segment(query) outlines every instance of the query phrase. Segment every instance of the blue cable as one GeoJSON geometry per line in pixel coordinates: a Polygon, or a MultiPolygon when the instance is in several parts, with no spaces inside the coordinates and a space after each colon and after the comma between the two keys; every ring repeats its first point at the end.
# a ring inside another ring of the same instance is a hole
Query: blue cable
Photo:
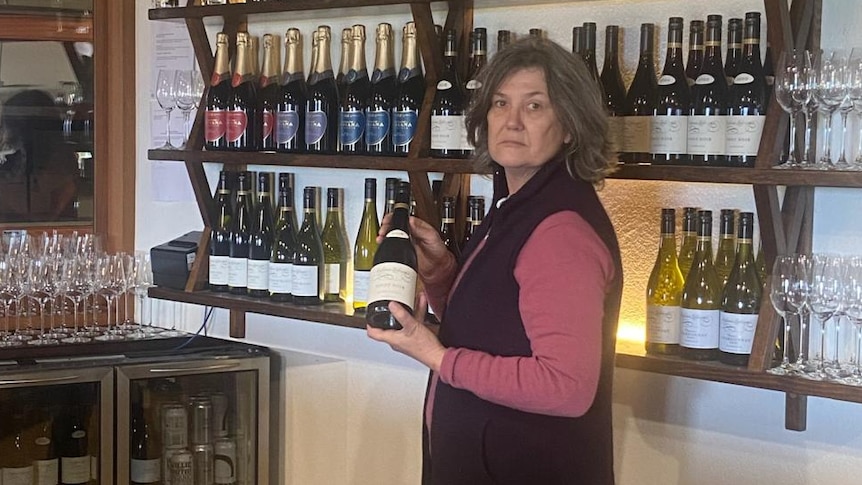
{"type": "Polygon", "coordinates": [[[203,332],[204,336],[208,336],[207,326],[211,317],[214,312],[215,307],[207,306],[205,308],[204,318],[202,324],[199,329],[184,342],[172,350],[177,351],[182,349],[189,345],[191,342],[203,332]]]}

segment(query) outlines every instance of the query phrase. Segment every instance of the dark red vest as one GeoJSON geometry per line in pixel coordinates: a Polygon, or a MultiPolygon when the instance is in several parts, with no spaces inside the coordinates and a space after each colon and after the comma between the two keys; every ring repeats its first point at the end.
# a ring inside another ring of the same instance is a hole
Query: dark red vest
{"type": "Polygon", "coordinates": [[[494,205],[461,257],[466,260],[487,233],[488,238],[481,252],[477,254],[453,294],[442,319],[439,339],[448,347],[470,348],[502,356],[531,356],[531,348],[520,317],[518,300],[519,288],[513,272],[519,252],[538,224],[551,214],[566,210],[575,211],[590,224],[607,246],[614,261],[616,276],[605,299],[601,373],[596,397],[588,411],[579,418],[556,417],[520,411],[483,400],[472,393],[437,382],[431,429],[427,437],[423,483],[438,485],[474,485],[491,484],[544,485],[565,484],[606,485],[614,483],[611,403],[615,340],[622,284],[622,268],[614,229],[592,185],[572,178],[561,161],[557,160],[548,163],[498,209],[495,202],[507,194],[504,174],[495,173],[494,205]]]}

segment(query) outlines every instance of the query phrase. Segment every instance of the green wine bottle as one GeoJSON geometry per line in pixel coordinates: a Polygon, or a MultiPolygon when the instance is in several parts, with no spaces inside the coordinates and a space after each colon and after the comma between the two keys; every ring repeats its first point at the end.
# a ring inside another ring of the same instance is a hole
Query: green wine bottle
{"type": "Polygon", "coordinates": [[[717,357],[719,338],[719,315],[721,300],[721,282],[715,271],[712,259],[712,212],[707,210],[700,210],[698,214],[697,242],[694,260],[683,290],[681,306],[680,353],[682,357],[694,360],[712,360],[717,357]]]}
{"type": "Polygon", "coordinates": [[[367,304],[369,279],[375,253],[378,245],[376,239],[379,229],[379,225],[376,202],[377,182],[375,178],[365,178],[364,207],[359,229],[356,239],[353,258],[354,262],[353,283],[353,306],[355,310],[364,310],[367,304]]]}
{"type": "Polygon", "coordinates": [[[696,234],[697,228],[697,209],[693,207],[683,207],[682,230],[682,239],[678,259],[679,268],[684,279],[686,279],[691,267],[696,247],[697,238],[696,234]]]}
{"type": "Polygon", "coordinates": [[[739,366],[747,366],[751,351],[762,294],[762,286],[759,279],[753,253],[753,222],[754,214],[750,212],[741,212],[740,217],[736,257],[735,263],[723,292],[720,316],[719,349],[719,360],[724,363],[739,366]]]}
{"type": "Polygon", "coordinates": [[[234,207],[234,213],[231,219],[231,227],[229,252],[228,283],[230,293],[242,295],[247,293],[247,273],[251,224],[251,214],[253,207],[251,188],[252,181],[250,172],[244,171],[238,174],[237,179],[236,201],[234,207]]]}
{"type": "Polygon", "coordinates": [[[324,264],[324,302],[344,301],[346,297],[347,272],[349,259],[348,244],[346,240],[341,205],[341,188],[327,188],[327,217],[321,237],[322,237],[324,264]]]}
{"type": "Polygon", "coordinates": [[[305,187],[303,194],[303,208],[304,216],[302,225],[297,235],[292,272],[292,284],[291,288],[293,302],[302,305],[314,305],[323,303],[324,262],[323,255],[323,248],[317,224],[316,207],[316,187],[305,187]]]}
{"type": "Polygon", "coordinates": [[[384,193],[385,197],[384,210],[383,214],[384,216],[391,212],[394,206],[395,202],[395,198],[397,187],[400,181],[401,180],[397,178],[390,177],[385,179],[385,189],[384,193]]]}
{"type": "Polygon", "coordinates": [[[731,271],[734,265],[736,240],[735,239],[735,214],[733,210],[729,209],[722,209],[720,213],[719,236],[719,240],[714,263],[716,272],[719,276],[722,288],[726,285],[731,271]]]}
{"type": "Polygon", "coordinates": [[[293,192],[292,173],[280,173],[279,178],[279,206],[272,253],[269,265],[269,289],[271,300],[281,302],[289,302],[292,298],[292,273],[294,254],[296,247],[296,238],[297,224],[293,201],[293,192]]]}
{"type": "Polygon", "coordinates": [[[680,306],[684,281],[677,262],[675,232],[675,209],[661,209],[661,238],[657,257],[649,279],[646,295],[647,306],[646,337],[645,349],[648,353],[665,355],[678,353],[679,344],[680,320],[680,306]]]}
{"type": "Polygon", "coordinates": [[[755,262],[759,279],[762,287],[765,287],[766,283],[767,271],[767,267],[765,253],[761,239],[759,246],[755,262]]]}
{"type": "Polygon", "coordinates": [[[210,289],[215,292],[228,292],[228,272],[230,249],[230,237],[232,212],[231,191],[229,180],[229,172],[221,171],[215,200],[216,204],[217,222],[211,233],[211,237],[209,261],[209,281],[210,289]]]}
{"type": "Polygon", "coordinates": [[[270,191],[272,174],[268,172],[258,172],[257,177],[257,202],[254,213],[250,235],[249,257],[247,271],[247,282],[248,292],[250,296],[261,298],[269,296],[269,286],[268,279],[273,239],[272,234],[273,230],[272,205],[270,191]]]}

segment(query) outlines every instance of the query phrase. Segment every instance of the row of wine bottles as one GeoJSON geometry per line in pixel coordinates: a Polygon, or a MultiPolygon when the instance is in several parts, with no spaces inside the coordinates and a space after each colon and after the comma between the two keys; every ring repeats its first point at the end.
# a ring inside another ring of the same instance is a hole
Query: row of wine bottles
{"type": "MultiPolygon", "coordinates": [[[[240,294],[305,305],[327,302],[349,301],[348,280],[352,283],[353,309],[362,310],[368,303],[371,275],[378,249],[377,238],[380,226],[377,209],[377,179],[367,178],[364,182],[364,207],[351,257],[349,240],[346,232],[343,211],[343,188],[328,188],[326,192],[326,218],[321,228],[321,213],[318,209],[318,187],[304,187],[302,198],[303,222],[299,226],[294,208],[293,173],[278,173],[277,216],[273,216],[271,173],[230,172],[221,171],[216,196],[218,220],[211,237],[209,269],[209,284],[213,291],[240,294]],[[252,180],[256,181],[257,194],[255,199],[251,186],[252,180]]],[[[463,229],[463,238],[458,238],[455,226],[455,200],[443,197],[441,235],[449,248],[457,254],[481,222],[485,211],[484,198],[470,196],[467,221],[463,229]]],[[[413,210],[409,185],[396,178],[386,178],[384,215],[393,211],[398,203],[399,189],[406,191],[408,214],[413,210]]]]}
{"type": "Polygon", "coordinates": [[[270,151],[324,154],[338,153],[406,156],[413,142],[420,108],[423,102],[425,86],[413,21],[404,25],[401,70],[396,72],[394,62],[394,40],[392,26],[387,23],[379,24],[376,31],[376,55],[374,69],[370,77],[366,66],[365,47],[366,35],[364,25],[355,25],[342,32],[342,66],[337,77],[333,74],[330,55],[331,33],[329,26],[320,26],[313,34],[311,69],[307,80],[304,71],[302,53],[302,33],[293,27],[285,33],[285,66],[280,70],[280,45],[277,34],[263,35],[263,69],[259,77],[255,75],[256,57],[249,41],[254,38],[245,32],[237,33],[237,52],[234,70],[231,77],[227,34],[217,33],[215,68],[207,96],[205,118],[205,145],[208,150],[270,151]]]}
{"type": "Polygon", "coordinates": [[[755,332],[765,277],[765,260],[762,249],[755,258],[753,246],[754,214],[750,212],[739,212],[738,229],[734,236],[735,211],[727,209],[721,211],[719,247],[715,256],[712,250],[712,211],[684,208],[683,239],[679,255],[676,250],[675,209],[662,209],[660,247],[647,285],[646,298],[647,305],[646,349],[649,354],[678,354],[685,358],[696,360],[719,360],[727,364],[741,366],[747,365],[755,332]]]}

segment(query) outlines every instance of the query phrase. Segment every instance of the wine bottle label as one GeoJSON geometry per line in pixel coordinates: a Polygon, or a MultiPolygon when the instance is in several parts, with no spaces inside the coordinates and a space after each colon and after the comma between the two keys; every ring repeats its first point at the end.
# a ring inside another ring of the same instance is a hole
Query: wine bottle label
{"type": "Polygon", "coordinates": [[[354,298],[354,302],[360,302],[364,303],[368,302],[368,297],[370,273],[370,270],[354,270],[353,288],[354,298]]]}
{"type": "Polygon", "coordinates": [[[682,154],[687,153],[688,121],[688,116],[657,115],[653,117],[652,123],[651,140],[651,148],[649,152],[659,154],[682,154]]]}
{"type": "Polygon", "coordinates": [[[720,316],[719,349],[724,352],[736,354],[750,354],[756,328],[758,318],[758,314],[739,314],[724,312],[720,312],[720,316]]]}
{"type": "Polygon", "coordinates": [[[381,144],[389,133],[390,131],[390,124],[389,113],[384,110],[376,110],[374,111],[368,111],[366,118],[366,145],[371,146],[381,144]]]}
{"type": "Polygon", "coordinates": [[[306,265],[293,265],[292,276],[292,295],[299,297],[319,296],[319,273],[317,265],[310,266],[306,265]]]}
{"type": "Polygon", "coordinates": [[[90,479],[96,483],[98,483],[99,477],[99,460],[98,456],[90,456],[90,479]]]}
{"type": "Polygon", "coordinates": [[[480,89],[482,85],[483,84],[479,81],[474,79],[470,79],[466,84],[466,89],[471,91],[480,89]]]}
{"type": "Polygon", "coordinates": [[[750,84],[754,81],[754,77],[748,73],[741,73],[736,75],[733,79],[733,84],[740,85],[750,84]]]}
{"type": "Polygon", "coordinates": [[[440,91],[444,91],[452,88],[452,83],[446,80],[439,80],[437,84],[436,89],[440,91]]]}
{"type": "Polygon", "coordinates": [[[412,310],[414,306],[417,277],[416,271],[408,265],[395,262],[383,262],[375,265],[370,272],[369,288],[367,301],[371,302],[388,300],[399,302],[412,310]]]}
{"type": "Polygon", "coordinates": [[[418,120],[418,111],[414,110],[393,110],[392,131],[393,145],[400,147],[407,147],[412,141],[414,137],[418,120]]]}
{"type": "Polygon", "coordinates": [[[131,481],[139,484],[156,483],[160,481],[161,473],[161,458],[149,459],[136,459],[132,458],[130,461],[130,477],[131,481]]]}
{"type": "Polygon", "coordinates": [[[226,113],[226,137],[228,142],[236,142],[240,140],[247,128],[248,124],[248,120],[246,112],[243,110],[228,110],[226,113]]]}
{"type": "Polygon", "coordinates": [[[305,141],[306,145],[313,145],[321,141],[324,136],[325,136],[328,125],[327,114],[322,111],[310,111],[306,113],[305,132],[305,141]]]}
{"type": "Polygon", "coordinates": [[[726,151],[725,139],[727,116],[695,115],[688,116],[688,139],[687,141],[688,153],[694,155],[706,155],[710,154],[723,155],[726,151]]]}
{"type": "Polygon", "coordinates": [[[613,143],[616,150],[620,151],[624,144],[625,131],[624,118],[617,116],[610,116],[607,118],[608,122],[608,137],[613,143]]]}
{"type": "Polygon", "coordinates": [[[633,153],[646,153],[650,151],[651,141],[651,128],[652,116],[624,116],[623,121],[625,134],[622,146],[622,152],[633,153]]]}
{"type": "Polygon", "coordinates": [[[268,110],[262,112],[262,141],[266,142],[268,140],[272,137],[274,126],[274,116],[272,111],[268,110]]]}
{"type": "Polygon", "coordinates": [[[279,263],[269,262],[269,274],[268,278],[269,284],[269,291],[274,294],[292,294],[292,271],[293,265],[289,263],[279,263]]]}
{"type": "Polygon", "coordinates": [[[716,79],[712,75],[704,73],[705,74],[701,74],[695,79],[695,84],[700,85],[710,85],[714,83],[716,79]]]}
{"type": "Polygon", "coordinates": [[[351,147],[361,142],[364,131],[365,125],[365,117],[361,111],[341,111],[339,114],[339,139],[341,144],[347,147],[351,147]]]}
{"type": "Polygon", "coordinates": [[[341,265],[337,263],[330,263],[324,265],[324,283],[325,293],[332,294],[338,294],[340,286],[340,271],[341,265]]]}
{"type": "Polygon", "coordinates": [[[35,469],[36,478],[33,483],[36,485],[57,485],[59,480],[59,460],[55,458],[56,459],[42,460],[36,460],[33,462],[35,469]]]}
{"type": "Polygon", "coordinates": [[[671,85],[675,83],[677,79],[673,76],[669,75],[661,75],[657,83],[662,86],[671,85]]]}
{"type": "Polygon", "coordinates": [[[227,124],[226,111],[220,110],[205,110],[205,136],[206,142],[216,142],[222,139],[226,133],[226,126],[227,124]]]}
{"type": "Polygon", "coordinates": [[[90,482],[91,472],[91,459],[89,455],[80,457],[63,457],[60,459],[61,481],[65,484],[84,484],[90,482]]]}
{"type": "Polygon", "coordinates": [[[464,144],[462,140],[462,132],[466,133],[465,122],[465,116],[461,115],[431,115],[431,149],[442,150],[460,150],[464,144]]]}
{"type": "Polygon", "coordinates": [[[280,145],[287,144],[294,140],[298,131],[299,125],[299,114],[295,111],[279,111],[275,113],[275,125],[274,127],[276,143],[280,145]]]}
{"type": "Polygon", "coordinates": [[[269,286],[268,278],[269,274],[269,260],[255,260],[249,259],[247,265],[247,287],[252,290],[268,290],[269,286]]]}
{"type": "Polygon", "coordinates": [[[666,306],[647,304],[646,327],[646,341],[650,343],[667,344],[679,344],[680,322],[680,307],[676,306],[666,306]]]}
{"type": "Polygon", "coordinates": [[[0,481],[3,485],[33,485],[34,472],[33,465],[29,466],[17,468],[5,467],[2,470],[2,481],[0,481]]]}
{"type": "Polygon", "coordinates": [[[240,288],[247,287],[248,258],[229,258],[228,286],[240,288]]]}
{"type": "Polygon", "coordinates": [[[726,125],[726,154],[733,156],[753,156],[757,154],[765,120],[765,115],[728,115],[726,125]]]}
{"type": "Polygon", "coordinates": [[[707,310],[682,308],[680,312],[681,317],[680,338],[680,344],[684,347],[698,349],[714,349],[718,347],[719,341],[719,310],[707,310]]]}
{"type": "Polygon", "coordinates": [[[229,256],[215,256],[211,255],[209,258],[209,282],[213,285],[227,285],[229,280],[229,256]]]}

